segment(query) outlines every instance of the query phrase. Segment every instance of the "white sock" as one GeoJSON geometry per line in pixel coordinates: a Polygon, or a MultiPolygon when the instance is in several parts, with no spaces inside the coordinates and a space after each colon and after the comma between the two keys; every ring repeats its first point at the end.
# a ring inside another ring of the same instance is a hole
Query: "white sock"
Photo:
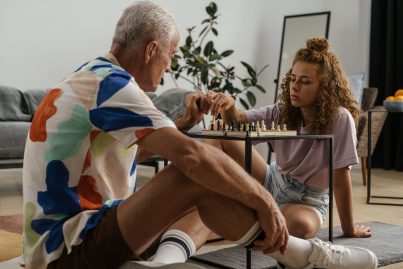
{"type": "Polygon", "coordinates": [[[278,261],[283,264],[288,268],[292,269],[293,268],[301,268],[305,267],[308,263],[308,259],[311,254],[313,250],[313,246],[309,241],[295,237],[289,236],[288,244],[287,249],[284,255],[278,251],[268,254],[272,257],[278,261]]]}
{"type": "Polygon", "coordinates": [[[169,264],[173,263],[184,262],[193,255],[196,250],[195,244],[191,238],[185,233],[179,230],[174,229],[166,231],[162,237],[160,241],[159,246],[155,255],[152,262],[157,262],[163,264],[169,264]]]}

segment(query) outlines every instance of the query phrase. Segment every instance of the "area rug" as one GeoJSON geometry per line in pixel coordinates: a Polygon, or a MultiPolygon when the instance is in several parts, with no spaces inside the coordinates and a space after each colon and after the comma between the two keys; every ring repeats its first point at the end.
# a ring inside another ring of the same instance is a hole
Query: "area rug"
{"type": "MultiPolygon", "coordinates": [[[[379,266],[383,266],[403,261],[403,244],[401,243],[403,238],[403,227],[387,224],[380,222],[371,222],[362,224],[370,226],[372,231],[372,237],[359,239],[342,237],[342,231],[340,227],[334,227],[334,243],[337,244],[354,246],[366,248],[371,250],[377,255],[379,266]]],[[[196,256],[193,262],[199,264],[205,264],[205,268],[224,268],[241,269],[245,268],[246,260],[246,250],[241,247],[233,247],[196,256]]],[[[259,252],[252,252],[252,269],[260,269],[273,268],[276,264],[273,259],[259,252]]],[[[317,236],[323,240],[327,241],[328,229],[321,229],[317,236]]]]}
{"type": "Polygon", "coordinates": [[[0,230],[0,262],[3,261],[7,260],[20,256],[22,252],[22,235],[2,230],[0,230]]]}
{"type": "Polygon", "coordinates": [[[0,216],[0,230],[4,230],[10,232],[21,234],[22,234],[23,226],[23,215],[21,214],[16,214],[14,215],[10,215],[0,216]]]}
{"type": "Polygon", "coordinates": [[[15,215],[0,216],[0,262],[14,258],[20,256],[22,252],[22,225],[23,219],[22,214],[17,214],[15,215]]]}

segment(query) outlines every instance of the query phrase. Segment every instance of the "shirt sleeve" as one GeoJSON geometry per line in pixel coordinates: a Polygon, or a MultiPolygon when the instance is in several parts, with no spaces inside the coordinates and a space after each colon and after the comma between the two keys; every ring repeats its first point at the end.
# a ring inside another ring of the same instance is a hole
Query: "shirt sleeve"
{"type": "Polygon", "coordinates": [[[123,87],[115,91],[110,97],[108,93],[102,93],[101,86],[98,93],[97,102],[97,106],[90,110],[90,120],[95,127],[111,135],[123,145],[127,147],[131,146],[141,138],[149,134],[158,129],[166,127],[172,128],[176,128],[175,123],[156,108],[148,96],[137,85],[132,78],[123,87]]]}
{"type": "Polygon", "coordinates": [[[354,121],[349,111],[343,108],[336,114],[333,127],[334,145],[333,157],[334,159],[334,169],[337,169],[350,166],[358,163],[358,156],[356,148],[357,144],[356,130],[355,126],[354,121]]]}
{"type": "Polygon", "coordinates": [[[245,114],[248,122],[252,122],[264,120],[266,125],[269,126],[268,124],[271,124],[271,121],[276,121],[276,116],[278,113],[278,107],[275,103],[275,105],[271,105],[265,106],[255,109],[253,109],[245,111],[245,114]]]}

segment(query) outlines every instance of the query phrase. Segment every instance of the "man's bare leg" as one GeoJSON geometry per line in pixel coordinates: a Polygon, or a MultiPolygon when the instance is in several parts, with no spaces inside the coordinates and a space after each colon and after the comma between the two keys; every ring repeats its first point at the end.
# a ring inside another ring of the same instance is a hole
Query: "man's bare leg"
{"type": "MultiPolygon", "coordinates": [[[[234,160],[245,169],[245,144],[243,141],[227,140],[207,140],[206,138],[205,143],[209,144],[220,149],[230,156],[234,160]]],[[[253,146],[252,149],[252,177],[256,178],[263,185],[266,175],[267,166],[266,162],[253,146]]]]}
{"type": "Polygon", "coordinates": [[[218,195],[199,186],[188,179],[176,168],[172,164],[159,173],[142,188],[118,206],[117,216],[120,229],[124,238],[132,250],[134,254],[139,255],[147,249],[149,245],[159,237],[161,233],[167,229],[175,222],[197,207],[202,220],[211,230],[230,240],[234,241],[238,239],[247,232],[252,225],[256,223],[255,212],[234,200],[218,195]]]}
{"type": "MultiPolygon", "coordinates": [[[[286,219],[287,225],[290,235],[305,239],[314,237],[320,227],[321,220],[318,217],[318,215],[312,207],[298,204],[288,204],[280,208],[280,209],[286,219]]],[[[206,140],[207,143],[220,149],[226,153],[245,169],[245,143],[241,141],[227,140],[206,140]]],[[[267,164],[259,153],[252,146],[252,176],[258,180],[263,185],[266,176],[267,168],[267,164]]]]}

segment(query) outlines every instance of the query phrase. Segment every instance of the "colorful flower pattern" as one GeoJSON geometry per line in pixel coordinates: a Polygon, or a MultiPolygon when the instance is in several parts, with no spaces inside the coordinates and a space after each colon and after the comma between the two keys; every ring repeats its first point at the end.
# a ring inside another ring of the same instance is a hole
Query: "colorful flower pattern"
{"type": "Polygon", "coordinates": [[[94,228],[108,209],[116,206],[124,199],[130,196],[135,189],[136,163],[135,157],[137,148],[135,144],[138,139],[151,133],[157,129],[165,127],[175,128],[174,123],[157,110],[145,93],[138,87],[131,75],[121,68],[113,55],[107,54],[83,65],[48,93],[39,107],[33,120],[27,141],[25,153],[23,178],[24,198],[24,259],[26,268],[46,268],[47,264],[59,257],[65,246],[69,252],[72,246],[79,244],[85,239],[86,234],[94,228]]]}

